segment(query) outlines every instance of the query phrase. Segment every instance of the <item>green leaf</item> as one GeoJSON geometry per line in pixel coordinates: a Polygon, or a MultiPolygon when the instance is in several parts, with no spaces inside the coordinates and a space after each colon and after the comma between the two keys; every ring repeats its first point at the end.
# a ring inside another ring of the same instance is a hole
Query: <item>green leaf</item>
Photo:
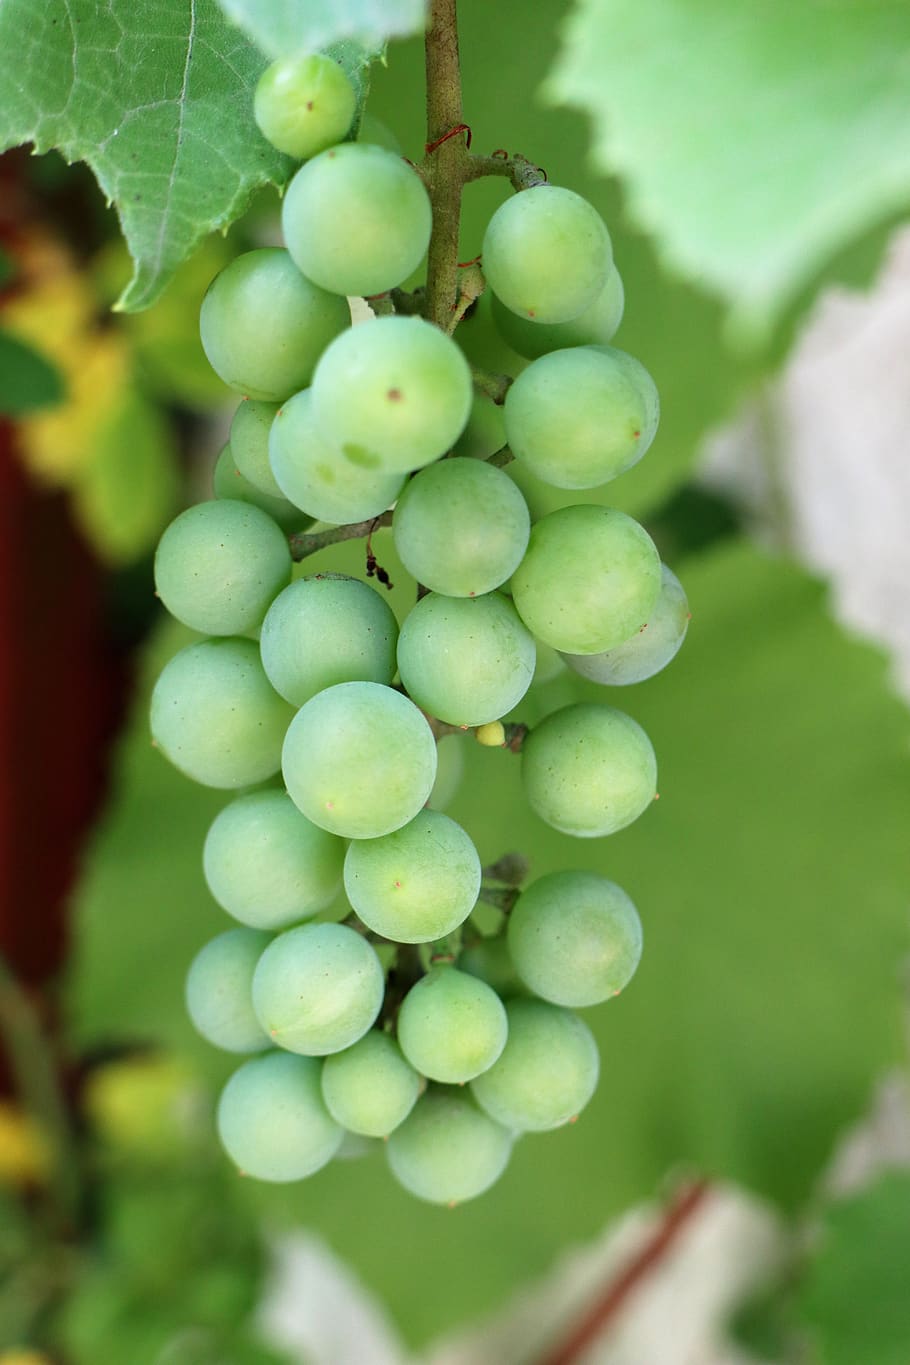
{"type": "Polygon", "coordinates": [[[859,1195],[828,1207],[822,1227],[820,1248],[808,1268],[797,1302],[816,1342],[825,1365],[906,1365],[910,1340],[910,1296],[907,1291],[907,1269],[910,1264],[910,1174],[904,1171],[887,1174],[859,1195]]]}
{"type": "MultiPolygon", "coordinates": [[[[451,1213],[419,1204],[395,1187],[380,1156],[330,1166],[293,1196],[242,1181],[244,1194],[278,1221],[304,1216],[382,1297],[410,1340],[423,1340],[494,1306],[515,1284],[546,1270],[561,1250],[600,1231],[607,1218],[652,1192],[665,1171],[686,1162],[716,1177],[735,1179],[793,1209],[807,1197],[842,1125],[862,1111],[873,1078],[902,1052],[901,999],[895,965],[906,951],[906,808],[910,790],[907,714],[890,693],[883,658],[846,638],[827,616],[821,588],[801,572],[735,541],[700,560],[678,566],[695,612],[688,642],[670,669],[653,680],[605,698],[642,721],[658,750],[661,800],[640,822],[608,840],[574,841],[556,834],[529,813],[519,785],[520,759],[466,743],[467,774],[451,811],[475,839],[485,863],[514,848],[531,854],[534,876],[564,866],[598,869],[628,889],[645,921],[645,952],[639,972],[621,998],[584,1015],[598,1035],[603,1064],[598,1094],[575,1126],[518,1142],[507,1176],[489,1194],[451,1213]],[[388,1228],[396,1228],[396,1255],[388,1255],[388,1228]]],[[[145,699],[152,676],[185,635],[172,630],[156,644],[122,757],[118,798],[100,829],[77,901],[78,951],[70,994],[78,1035],[94,1043],[118,1031],[191,1046],[217,1077],[232,1063],[191,1041],[182,1001],[183,978],[194,949],[228,923],[203,888],[200,851],[207,824],[227,796],[191,786],[150,749],[145,699]]],[[[363,545],[350,543],[308,561],[307,571],[363,572],[363,545]]],[[[387,532],[379,532],[373,549],[394,580],[396,610],[414,599],[387,532]]],[[[564,677],[545,694],[548,705],[599,692],[564,677]]]]}
{"type": "Polygon", "coordinates": [[[64,398],[64,385],[58,370],[34,349],[4,329],[0,329],[0,414],[15,416],[58,403],[64,398]]]}
{"type": "Polygon", "coordinates": [[[76,516],[103,559],[116,563],[128,563],[147,554],[176,508],[180,483],[172,432],[158,409],[134,388],[128,388],[109,421],[97,435],[92,457],[80,473],[73,491],[76,516]]]}
{"type": "Polygon", "coordinates": [[[8,254],[0,248],[0,286],[5,285],[13,276],[15,272],[13,264],[8,254]]]}
{"type": "Polygon", "coordinates": [[[600,169],[623,176],[630,214],[653,236],[667,265],[718,293],[728,302],[732,327],[752,341],[763,340],[787,303],[836,251],[910,202],[910,101],[907,96],[905,54],[910,43],[910,9],[898,0],[871,5],[864,0],[766,0],[761,4],[731,4],[726,0],[580,0],[565,30],[565,45],[545,90],[549,98],[587,111],[593,122],[593,156],[600,169]]]}
{"type": "Polygon", "coordinates": [[[0,50],[16,56],[0,65],[0,149],[31,141],[39,152],[57,147],[68,160],[86,160],[108,199],[114,203],[135,264],[134,275],[117,305],[128,311],[148,306],[159,295],[177,266],[211,230],[228,226],[246,207],[257,187],[285,183],[292,164],[268,146],[254,126],[251,93],[265,63],[262,55],[228,24],[214,0],[111,0],[102,7],[93,0],[50,0],[36,7],[30,0],[4,0],[0,8],[0,50]]]}
{"type": "Polygon", "coordinates": [[[426,0],[270,0],[264,5],[261,0],[218,0],[227,17],[246,31],[262,50],[272,58],[285,57],[300,52],[322,49],[344,39],[351,39],[367,48],[379,48],[389,39],[422,31],[426,20],[426,0]]]}

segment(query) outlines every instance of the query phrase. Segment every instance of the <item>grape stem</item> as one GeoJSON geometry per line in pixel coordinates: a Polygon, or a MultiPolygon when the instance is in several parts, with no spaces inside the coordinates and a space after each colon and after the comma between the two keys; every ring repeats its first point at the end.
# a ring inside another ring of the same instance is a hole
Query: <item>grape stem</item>
{"type": "Polygon", "coordinates": [[[503,855],[493,863],[486,866],[482,869],[483,878],[509,886],[518,886],[527,878],[530,868],[529,859],[519,852],[510,852],[503,855]]]}
{"type": "Polygon", "coordinates": [[[391,527],[393,515],[392,511],[387,511],[378,516],[356,523],[334,526],[318,532],[293,534],[288,538],[292,559],[298,562],[330,545],[348,540],[367,537],[380,528],[391,527]]]}
{"type": "Polygon", "coordinates": [[[478,900],[495,907],[507,915],[511,912],[521,893],[518,887],[496,887],[482,884],[478,896],[478,900]]]}
{"type": "Polygon", "coordinates": [[[509,389],[514,381],[509,375],[495,373],[472,366],[472,378],[475,389],[485,394],[497,405],[502,405],[509,389]]]}

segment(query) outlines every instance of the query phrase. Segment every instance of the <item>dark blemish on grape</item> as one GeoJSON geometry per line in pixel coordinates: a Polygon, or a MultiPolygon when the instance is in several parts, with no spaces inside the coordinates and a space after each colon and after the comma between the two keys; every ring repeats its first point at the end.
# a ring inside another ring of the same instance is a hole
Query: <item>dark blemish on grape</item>
{"type": "Polygon", "coordinates": [[[397,388],[392,388],[387,391],[386,397],[389,401],[396,402],[402,401],[404,396],[401,390],[397,388]]]}
{"type": "Polygon", "coordinates": [[[314,107],[314,102],[311,100],[306,102],[306,106],[307,111],[312,111],[314,107]]]}
{"type": "Polygon", "coordinates": [[[360,467],[371,468],[376,468],[380,463],[379,457],[357,443],[347,443],[342,446],[342,452],[350,462],[360,467]]]}
{"type": "Polygon", "coordinates": [[[400,889],[401,887],[401,883],[398,879],[394,883],[394,885],[396,889],[400,889]]]}
{"type": "Polygon", "coordinates": [[[636,440],[637,439],[639,438],[641,434],[639,430],[637,430],[633,432],[633,436],[636,440]]]}

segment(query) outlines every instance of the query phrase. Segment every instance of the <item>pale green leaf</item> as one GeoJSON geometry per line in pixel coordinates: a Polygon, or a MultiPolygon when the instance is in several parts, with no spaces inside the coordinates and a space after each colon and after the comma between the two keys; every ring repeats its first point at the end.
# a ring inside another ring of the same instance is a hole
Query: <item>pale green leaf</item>
{"type": "Polygon", "coordinates": [[[258,186],[285,183],[292,164],[269,146],[256,129],[252,113],[252,91],[265,62],[261,54],[226,20],[214,0],[111,0],[100,6],[93,0],[50,0],[37,6],[29,0],[4,0],[0,6],[0,48],[7,56],[0,66],[0,149],[31,141],[40,153],[56,147],[69,161],[86,160],[108,199],[114,203],[134,262],[134,275],[118,306],[131,311],[153,303],[176,268],[207,233],[227,226],[244,210],[258,186]]]}
{"type": "Polygon", "coordinates": [[[879,1178],[870,1188],[827,1209],[819,1235],[817,1254],[809,1264],[796,1304],[814,1336],[824,1365],[905,1365],[910,1355],[910,1294],[908,1290],[908,1267],[910,1263],[910,1173],[896,1170],[879,1178]]]}
{"type": "Polygon", "coordinates": [[[351,39],[367,48],[380,48],[388,39],[423,31],[426,15],[426,0],[218,0],[226,15],[246,31],[262,50],[272,58],[285,57],[296,53],[321,49],[345,39],[351,39]]]}
{"type": "Polygon", "coordinates": [[[631,216],[654,236],[666,264],[726,299],[735,331],[761,340],[797,292],[848,242],[910,204],[910,87],[907,80],[910,8],[901,0],[765,0],[760,4],[702,0],[580,0],[565,30],[563,50],[546,88],[549,98],[580,108],[592,116],[593,156],[600,169],[623,176],[631,216]]]}

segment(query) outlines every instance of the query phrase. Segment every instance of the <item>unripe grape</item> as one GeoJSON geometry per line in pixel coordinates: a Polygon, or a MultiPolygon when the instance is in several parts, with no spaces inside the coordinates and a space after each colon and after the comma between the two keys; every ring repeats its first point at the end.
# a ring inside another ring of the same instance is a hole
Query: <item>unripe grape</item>
{"type": "Polygon", "coordinates": [[[271,940],[270,935],[248,928],[235,928],[222,933],[203,946],[192,961],[185,987],[187,1011],[197,1031],[215,1046],[234,1053],[262,1051],[271,1045],[254,1012],[252,1002],[252,977],[260,956],[271,940]]]}
{"type": "Polygon", "coordinates": [[[182,650],[167,663],[153,689],[150,712],[152,740],[179,770],[203,785],[224,788],[249,786],[266,780],[279,770],[283,737],[293,713],[287,703],[272,689],[261,666],[257,643],[236,637],[201,641],[182,650]]]}
{"type": "Polygon", "coordinates": [[[417,1103],[409,1116],[390,1137],[386,1149],[390,1169],[401,1185],[417,1197],[433,1203],[456,1204],[480,1195],[500,1177],[508,1163],[513,1141],[512,1134],[482,1111],[467,1094],[444,1087],[432,1087],[417,1103]]]}
{"type": "Polygon", "coordinates": [[[466,424],[471,409],[472,385],[469,366],[456,343],[433,325],[418,317],[386,316],[349,329],[328,347],[318,363],[312,386],[313,414],[326,439],[336,444],[351,463],[368,472],[404,473],[430,463],[451,449],[466,424]]]}
{"type": "Polygon", "coordinates": [[[660,558],[652,540],[637,522],[617,510],[598,505],[582,504],[556,510],[541,519],[532,529],[528,550],[511,580],[512,597],[519,615],[534,635],[557,650],[581,654],[603,652],[634,636],[646,623],[657,601],[661,582],[660,558]]]}
{"type": "Polygon", "coordinates": [[[643,729],[632,718],[603,704],[574,704],[551,713],[528,734],[522,747],[521,781],[526,798],[534,811],[552,827],[576,837],[599,837],[616,832],[634,821],[653,801],[656,791],[657,768],[653,748],[643,729]]]}
{"type": "Polygon", "coordinates": [[[346,299],[325,291],[300,274],[286,250],[264,247],[239,256],[214,278],[203,300],[200,316],[201,341],[210,364],[223,381],[237,391],[253,399],[281,402],[308,383],[321,352],[351,321],[346,299]]]}
{"type": "Polygon", "coordinates": [[[352,83],[338,63],[320,52],[274,61],[263,73],[257,84],[254,96],[254,116],[263,135],[277,149],[299,160],[304,160],[342,140],[350,129],[356,110],[357,97],[352,83]]]}
{"type": "Polygon", "coordinates": [[[278,404],[245,399],[238,406],[233,417],[230,433],[230,445],[235,465],[242,475],[261,491],[275,498],[282,496],[269,462],[269,435],[272,423],[279,408],[278,404]]]}
{"type": "Polygon", "coordinates": [[[546,1131],[562,1125],[576,1117],[591,1098],[597,1083],[600,1063],[594,1037],[584,1022],[569,1011],[538,1000],[516,999],[506,1005],[510,1033],[505,1048],[495,1065],[471,1083],[472,1094],[483,1110],[503,1126],[514,1131],[546,1131]]]}
{"type": "Polygon", "coordinates": [[[265,1181],[285,1182],[303,1179],[327,1163],[338,1150],[344,1137],[343,1130],[329,1115],[322,1096],[320,1081],[321,1064],[314,1059],[276,1051],[246,1063],[230,1077],[220,1097],[217,1114],[218,1134],[227,1153],[243,1174],[265,1181]]]}
{"type": "Polygon", "coordinates": [[[577,347],[550,353],[530,364],[509,388],[504,408],[507,439],[515,457],[539,478],[559,488],[584,489],[599,486],[629,469],[645,455],[657,431],[659,403],[656,387],[647,371],[635,358],[611,347],[577,347]]]}
{"type": "Polygon", "coordinates": [[[272,497],[262,492],[239,472],[234,461],[229,443],[222,448],[215,463],[212,480],[212,492],[216,499],[243,502],[257,507],[268,515],[287,533],[299,532],[312,523],[312,518],[284,497],[272,497]]]}
{"type": "Polygon", "coordinates": [[[289,253],[301,271],[318,285],[337,294],[365,296],[377,295],[401,284],[419,264],[429,245],[432,223],[429,196],[417,172],[400,157],[372,143],[349,143],[329,148],[300,168],[288,187],[282,204],[282,229],[289,253]]]}
{"type": "Polygon", "coordinates": [[[508,921],[508,944],[517,973],[532,992],[551,1003],[578,1008],[598,1004],[618,994],[627,985],[638,965],[642,949],[642,928],[634,903],[619,886],[594,872],[564,871],[548,874],[536,880],[521,894],[508,921]]]}
{"type": "Polygon", "coordinates": [[[352,1045],[372,1027],[381,1007],[384,990],[384,974],[374,949],[353,928],[333,923],[306,924],[281,933],[261,954],[252,982],[253,1007],[261,1025],[275,1044],[292,1052],[315,1056],[337,1052],[352,1045]]]}
{"type": "Polygon", "coordinates": [[[292,563],[287,538],[271,518],[257,507],[242,502],[213,500],[194,505],[179,515],[164,531],[156,551],[154,570],[157,594],[171,614],[197,631],[217,635],[238,635],[259,626],[270,603],[290,579],[292,563]]]}
{"type": "Polygon", "coordinates": [[[387,1034],[372,1029],[351,1047],[327,1057],[323,1065],[322,1078],[323,1095],[330,1113],[348,1131],[365,1136],[386,1137],[404,1121],[416,1102],[421,1088],[420,1076],[405,1060],[397,1043],[387,1034]]]}
{"type": "Polygon", "coordinates": [[[492,291],[512,311],[541,323],[560,323],[572,319],[593,304],[607,280],[613,262],[609,234],[599,214],[588,201],[569,189],[543,184],[518,193],[501,205],[490,219],[482,246],[483,272],[492,291]]]}
{"type": "Polygon", "coordinates": [[[301,811],[318,826],[347,838],[368,839],[388,834],[413,819],[429,797],[436,774],[436,743],[425,717],[409,699],[389,687],[370,682],[348,682],[325,689],[305,703],[289,726],[283,750],[282,765],[288,792],[301,811]]]}
{"type": "Polygon", "coordinates": [[[409,990],[399,1012],[397,1026],[398,1040],[406,1058],[422,1074],[433,1080],[449,1083],[463,1083],[487,1070],[502,1052],[507,1036],[507,1022],[504,1006],[495,992],[484,982],[449,965],[437,965],[409,990]]]}

